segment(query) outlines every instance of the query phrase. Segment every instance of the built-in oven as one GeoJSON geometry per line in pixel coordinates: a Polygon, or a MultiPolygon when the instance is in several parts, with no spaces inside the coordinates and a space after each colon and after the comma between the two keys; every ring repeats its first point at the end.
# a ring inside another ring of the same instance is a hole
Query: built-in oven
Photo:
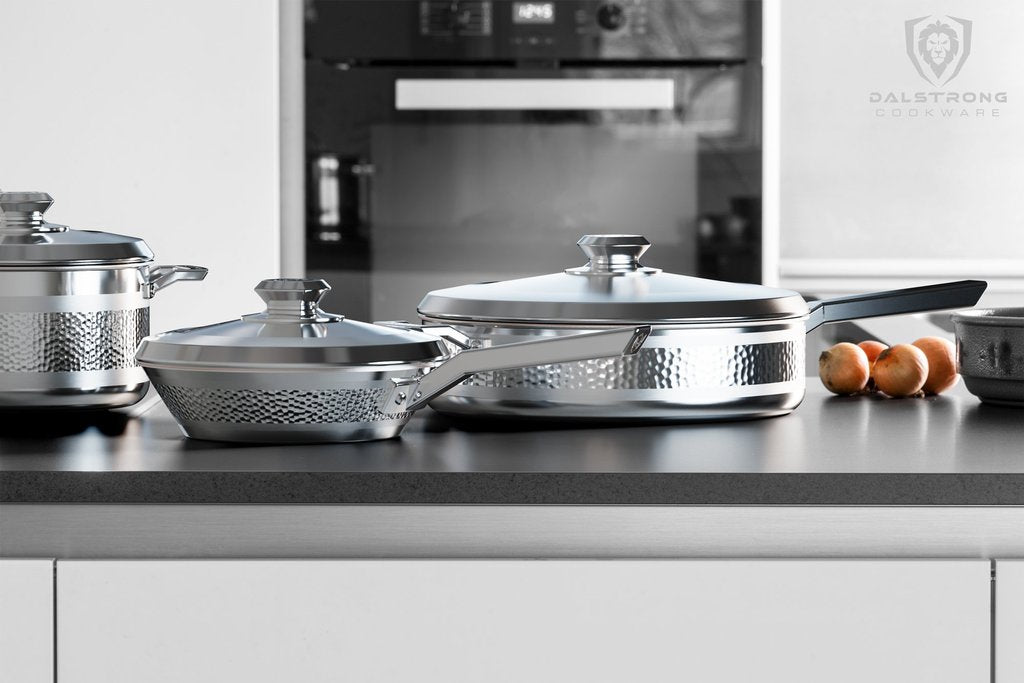
{"type": "Polygon", "coordinates": [[[730,0],[500,1],[314,0],[306,6],[307,271],[333,284],[326,306],[360,319],[411,318],[423,293],[439,287],[557,271],[583,260],[574,243],[583,233],[641,233],[654,242],[648,261],[669,271],[742,281],[760,280],[761,130],[760,3],[730,0]]]}

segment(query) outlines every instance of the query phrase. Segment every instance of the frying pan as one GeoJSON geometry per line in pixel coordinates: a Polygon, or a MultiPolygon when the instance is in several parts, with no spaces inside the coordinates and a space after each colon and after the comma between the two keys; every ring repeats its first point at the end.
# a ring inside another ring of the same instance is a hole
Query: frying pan
{"type": "Polygon", "coordinates": [[[646,326],[630,326],[462,352],[435,335],[354,321],[320,310],[318,302],[330,288],[323,280],[279,279],[262,281],[255,289],[267,304],[266,310],[214,325],[173,331],[145,338],[136,357],[186,436],[220,441],[293,443],[358,441],[391,438],[399,434],[415,410],[471,373],[535,364],[636,353],[651,330],[646,326]]]}
{"type": "Polygon", "coordinates": [[[651,325],[653,332],[638,354],[476,373],[429,404],[439,412],[466,417],[589,420],[602,422],[720,420],[775,416],[789,413],[799,405],[805,393],[805,335],[822,324],[870,317],[974,306],[986,287],[986,282],[970,280],[808,302],[796,291],[751,284],[724,282],[669,273],[639,263],[650,243],[641,235],[585,235],[578,243],[590,260],[586,265],[550,275],[441,289],[425,295],[418,308],[423,323],[451,327],[469,347],[486,348],[527,340],[560,336],[624,325],[651,325]]]}

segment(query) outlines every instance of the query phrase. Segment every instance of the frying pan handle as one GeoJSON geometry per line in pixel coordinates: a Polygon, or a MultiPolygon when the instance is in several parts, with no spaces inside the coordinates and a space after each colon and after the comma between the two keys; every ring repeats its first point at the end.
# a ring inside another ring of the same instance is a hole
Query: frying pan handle
{"type": "Polygon", "coordinates": [[[580,334],[466,350],[458,353],[426,374],[419,377],[395,381],[395,387],[384,397],[381,409],[386,412],[413,411],[424,406],[435,397],[457,384],[470,375],[481,372],[634,354],[641,348],[651,331],[651,326],[640,326],[580,334]]]}
{"type": "Polygon", "coordinates": [[[953,282],[821,300],[812,303],[809,307],[809,317],[807,321],[807,331],[809,332],[826,323],[917,312],[970,307],[975,305],[987,287],[986,281],[964,280],[953,282]]]}
{"type": "Polygon", "coordinates": [[[449,343],[453,350],[465,350],[469,348],[470,342],[468,336],[448,325],[410,323],[406,321],[396,320],[394,321],[376,321],[372,324],[406,330],[414,330],[438,337],[449,343]]]}

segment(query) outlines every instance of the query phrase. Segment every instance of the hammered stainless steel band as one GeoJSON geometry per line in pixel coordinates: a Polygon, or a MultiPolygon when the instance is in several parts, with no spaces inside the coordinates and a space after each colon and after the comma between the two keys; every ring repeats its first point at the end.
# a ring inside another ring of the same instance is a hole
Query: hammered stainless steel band
{"type": "Polygon", "coordinates": [[[631,389],[678,389],[712,387],[738,387],[791,381],[800,378],[799,364],[803,362],[803,345],[796,340],[762,344],[710,346],[692,348],[670,347],[641,349],[635,356],[625,356],[478,373],[465,381],[464,385],[499,388],[539,388],[581,390],[631,389]]]}
{"type": "MultiPolygon", "coordinates": [[[[496,417],[686,421],[774,415],[794,409],[804,394],[805,337],[802,320],[738,326],[657,327],[636,355],[477,373],[430,403],[439,412],[460,415],[484,414],[496,417]]],[[[514,326],[473,327],[456,325],[456,331],[468,337],[471,346],[489,346],[556,334],[571,334],[581,329],[514,326]]]]}
{"type": "Polygon", "coordinates": [[[128,309],[69,312],[0,312],[0,373],[22,372],[55,373],[121,369],[137,366],[134,355],[139,344],[149,331],[149,308],[141,307],[128,309]]]}

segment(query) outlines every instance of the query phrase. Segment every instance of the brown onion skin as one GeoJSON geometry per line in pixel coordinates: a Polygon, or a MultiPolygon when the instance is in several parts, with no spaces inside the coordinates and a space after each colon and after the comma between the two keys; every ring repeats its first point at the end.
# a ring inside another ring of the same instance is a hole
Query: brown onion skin
{"type": "Polygon", "coordinates": [[[954,386],[959,378],[957,367],[955,346],[951,341],[941,337],[930,336],[916,340],[913,345],[921,350],[928,359],[928,376],[921,390],[930,395],[938,395],[954,386]]]}
{"type": "Polygon", "coordinates": [[[857,393],[864,390],[870,374],[870,366],[865,353],[859,346],[844,341],[823,352],[819,357],[819,375],[825,387],[833,393],[840,395],[847,395],[857,393]]]}
{"type": "Polygon", "coordinates": [[[876,386],[874,380],[874,365],[878,357],[889,346],[876,340],[865,340],[857,344],[866,353],[869,363],[869,378],[866,389],[867,391],[872,392],[876,390],[876,386]]]}
{"type": "Polygon", "coordinates": [[[881,353],[881,352],[890,347],[881,342],[873,340],[866,340],[857,344],[864,351],[867,356],[869,363],[873,364],[881,353]]]}
{"type": "Polygon", "coordinates": [[[921,349],[909,344],[897,344],[883,351],[874,364],[872,375],[877,388],[887,395],[896,398],[910,397],[918,394],[926,382],[929,370],[927,357],[921,349]]]}

